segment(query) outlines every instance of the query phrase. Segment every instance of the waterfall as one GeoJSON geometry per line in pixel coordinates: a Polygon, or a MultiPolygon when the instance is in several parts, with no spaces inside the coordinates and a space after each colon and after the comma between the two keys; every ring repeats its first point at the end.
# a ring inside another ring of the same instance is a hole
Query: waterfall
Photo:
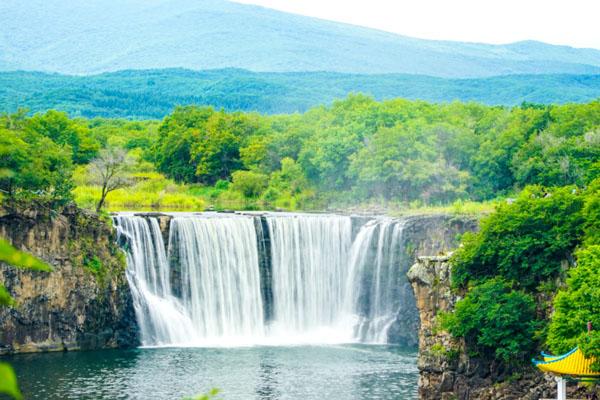
{"type": "Polygon", "coordinates": [[[179,263],[181,270],[181,301],[192,322],[197,341],[206,342],[244,342],[264,335],[263,307],[261,299],[257,244],[253,218],[244,216],[231,216],[229,217],[189,218],[174,218],[171,223],[169,242],[169,251],[179,263]]]}
{"type": "Polygon", "coordinates": [[[267,216],[267,220],[272,244],[272,280],[274,311],[273,331],[279,335],[304,337],[310,341],[310,337],[316,335],[322,340],[330,341],[351,340],[345,336],[341,326],[348,315],[344,307],[345,289],[343,284],[346,280],[348,271],[348,255],[351,245],[352,233],[351,218],[346,216],[318,216],[300,215],[267,216]]]}
{"type": "MultiPolygon", "coordinates": [[[[364,299],[363,314],[360,322],[357,327],[356,335],[361,342],[386,344],[388,332],[401,310],[402,305],[397,293],[400,279],[405,279],[398,263],[398,254],[403,250],[400,246],[400,239],[405,223],[391,220],[385,220],[376,225],[371,226],[365,229],[365,234],[361,241],[356,243],[356,252],[362,256],[353,259],[353,270],[357,271],[365,283],[359,288],[360,294],[357,298],[364,299]],[[369,250],[374,247],[374,252],[369,250]]],[[[354,309],[359,309],[360,305],[356,304],[354,309]]]]}
{"type": "Polygon", "coordinates": [[[138,324],[140,329],[141,341],[143,345],[164,345],[174,343],[183,343],[194,334],[191,322],[180,302],[171,293],[171,288],[169,278],[169,267],[165,254],[165,247],[157,220],[153,218],[149,219],[135,216],[115,216],[114,220],[117,230],[118,240],[125,245],[127,252],[127,277],[131,291],[138,324]]]}
{"type": "Polygon", "coordinates": [[[405,277],[400,265],[404,222],[386,218],[373,219],[353,231],[353,219],[349,216],[274,213],[261,216],[233,214],[174,214],[169,215],[168,246],[164,243],[158,219],[123,213],[114,217],[119,239],[127,254],[127,275],[131,289],[143,346],[196,346],[309,343],[387,343],[390,328],[402,314],[405,277]]]}

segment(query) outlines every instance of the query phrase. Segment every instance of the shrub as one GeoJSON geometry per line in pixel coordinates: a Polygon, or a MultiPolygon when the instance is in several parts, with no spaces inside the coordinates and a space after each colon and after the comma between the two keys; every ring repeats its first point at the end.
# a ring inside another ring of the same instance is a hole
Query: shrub
{"type": "Polygon", "coordinates": [[[218,190],[226,190],[229,188],[230,182],[226,180],[218,180],[215,185],[214,188],[218,190]]]}
{"type": "Polygon", "coordinates": [[[600,245],[593,245],[577,252],[577,266],[569,271],[569,276],[567,280],[567,287],[559,292],[555,299],[555,311],[550,325],[547,343],[555,353],[564,353],[579,344],[587,355],[593,355],[600,361],[600,336],[596,330],[590,337],[586,332],[586,325],[589,320],[596,329],[600,329],[600,245]]]}
{"type": "Polygon", "coordinates": [[[535,320],[535,303],[532,296],[518,290],[514,290],[510,284],[500,278],[493,278],[482,284],[472,287],[465,297],[457,302],[453,313],[442,315],[442,327],[450,332],[454,337],[463,337],[469,347],[482,357],[496,359],[509,364],[515,364],[522,361],[532,348],[535,341],[535,331],[538,324],[535,320]]]}
{"type": "Polygon", "coordinates": [[[455,252],[452,259],[454,284],[464,286],[470,281],[476,281],[490,277],[499,276],[516,283],[521,287],[531,289],[546,280],[555,278],[561,273],[561,261],[567,259],[583,236],[583,197],[572,187],[549,189],[533,186],[525,189],[513,204],[502,204],[497,207],[496,212],[482,220],[480,233],[466,233],[463,238],[463,246],[455,252]]]}
{"type": "Polygon", "coordinates": [[[586,195],[585,204],[583,209],[583,213],[585,220],[585,224],[584,228],[585,232],[585,240],[586,244],[600,244],[600,177],[590,184],[586,191],[586,195]]]}
{"type": "Polygon", "coordinates": [[[255,198],[260,196],[266,188],[268,184],[268,176],[264,174],[251,171],[246,171],[241,170],[233,172],[232,179],[231,189],[240,192],[246,197],[251,198],[255,198]]]}

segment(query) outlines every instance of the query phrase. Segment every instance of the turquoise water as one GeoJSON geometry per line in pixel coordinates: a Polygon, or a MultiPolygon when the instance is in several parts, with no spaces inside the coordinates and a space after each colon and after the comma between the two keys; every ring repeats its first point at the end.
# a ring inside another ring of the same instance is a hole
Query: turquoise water
{"type": "Polygon", "coordinates": [[[206,392],[214,387],[222,389],[220,397],[227,400],[248,399],[274,400],[279,399],[322,399],[339,400],[362,399],[415,399],[417,383],[416,353],[391,346],[357,345],[334,346],[252,347],[240,348],[165,348],[19,355],[8,358],[17,372],[25,398],[54,400],[81,399],[107,400],[111,399],[178,399],[206,392]]]}

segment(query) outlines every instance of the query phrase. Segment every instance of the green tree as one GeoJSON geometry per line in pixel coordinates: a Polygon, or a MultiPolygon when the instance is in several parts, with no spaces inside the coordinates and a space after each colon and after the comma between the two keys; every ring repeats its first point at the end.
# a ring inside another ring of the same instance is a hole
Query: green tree
{"type": "Polygon", "coordinates": [[[231,189],[242,193],[245,197],[252,198],[259,197],[265,190],[268,184],[268,177],[267,175],[252,171],[247,171],[239,170],[232,173],[232,180],[231,189]]]}
{"type": "Polygon", "coordinates": [[[569,271],[566,288],[560,290],[554,300],[554,313],[550,324],[547,342],[551,349],[558,354],[564,353],[579,344],[586,355],[595,357],[598,361],[595,366],[596,370],[600,371],[600,341],[597,333],[591,336],[586,333],[587,322],[591,322],[596,329],[600,328],[600,245],[596,244],[577,251],[577,265],[569,271]]]}
{"type": "Polygon", "coordinates": [[[273,173],[270,178],[269,186],[263,194],[262,199],[268,204],[273,204],[277,207],[288,209],[296,209],[298,205],[304,201],[306,197],[312,196],[312,192],[308,190],[309,187],[308,182],[300,165],[290,158],[284,158],[281,162],[281,169],[273,173]]]}
{"type": "Polygon", "coordinates": [[[515,175],[516,182],[522,186],[529,184],[538,184],[546,186],[562,186],[574,184],[583,185],[596,178],[598,171],[593,169],[593,164],[600,160],[600,130],[587,132],[584,136],[567,138],[563,137],[558,137],[546,132],[532,137],[515,155],[512,168],[515,175]]]}
{"type": "Polygon", "coordinates": [[[158,170],[178,182],[196,182],[197,162],[192,159],[191,152],[192,147],[199,137],[199,133],[198,128],[203,126],[214,113],[213,109],[209,107],[203,107],[188,106],[184,107],[177,107],[172,114],[166,117],[158,129],[158,137],[157,141],[150,152],[152,161],[156,164],[158,170]]]}
{"type": "Polygon", "coordinates": [[[0,169],[10,171],[10,173],[0,177],[0,189],[10,197],[22,192],[32,195],[42,196],[56,203],[61,204],[70,200],[73,186],[72,177],[73,169],[70,148],[58,145],[50,139],[35,133],[0,129],[0,169]]]}
{"type": "Polygon", "coordinates": [[[243,168],[240,157],[240,149],[250,135],[252,135],[259,127],[255,116],[236,113],[229,115],[222,111],[213,114],[199,130],[192,146],[190,153],[196,164],[196,175],[201,183],[213,184],[220,179],[229,179],[233,171],[243,168]]]}
{"type": "Polygon", "coordinates": [[[463,236],[462,245],[452,256],[454,284],[465,286],[470,281],[476,281],[497,276],[501,276],[524,288],[533,289],[542,282],[558,277],[562,270],[561,263],[568,260],[573,251],[582,238],[584,220],[582,214],[584,201],[583,196],[572,187],[548,189],[538,186],[533,186],[525,188],[513,204],[502,204],[497,207],[496,212],[481,221],[479,233],[468,233],[463,236]]]}
{"type": "Polygon", "coordinates": [[[320,131],[305,143],[299,155],[298,160],[304,171],[308,179],[318,186],[328,190],[334,190],[349,189],[351,181],[347,175],[347,171],[350,164],[350,156],[356,152],[362,146],[358,135],[341,128],[336,127],[320,131]]]}
{"type": "Polygon", "coordinates": [[[494,278],[471,288],[464,298],[458,301],[453,312],[442,317],[442,324],[454,337],[463,337],[471,351],[475,350],[480,356],[491,359],[496,359],[510,365],[516,365],[523,361],[535,346],[535,332],[538,325],[535,314],[536,306],[532,296],[514,288],[508,283],[499,278],[494,278]]]}
{"type": "Polygon", "coordinates": [[[67,146],[71,147],[73,163],[82,164],[89,162],[97,153],[100,147],[99,143],[90,136],[90,132],[87,126],[80,124],[74,120],[68,118],[66,113],[51,110],[43,114],[37,114],[28,121],[27,125],[27,129],[49,138],[56,143],[63,146],[67,146]]]}
{"type": "Polygon", "coordinates": [[[421,121],[408,125],[399,125],[392,128],[382,128],[369,140],[368,144],[359,150],[351,157],[350,174],[357,179],[357,188],[366,196],[378,195],[388,199],[399,199],[407,201],[418,199],[428,202],[451,201],[464,196],[469,178],[468,172],[460,170],[446,160],[436,150],[436,130],[421,121]]]}

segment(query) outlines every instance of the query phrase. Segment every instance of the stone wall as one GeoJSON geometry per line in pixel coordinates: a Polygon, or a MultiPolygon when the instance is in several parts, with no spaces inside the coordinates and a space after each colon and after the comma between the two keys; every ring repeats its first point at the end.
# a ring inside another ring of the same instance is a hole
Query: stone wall
{"type": "Polygon", "coordinates": [[[6,287],[17,303],[16,307],[0,309],[0,354],[5,353],[129,347],[138,345],[137,328],[132,301],[125,274],[125,257],[115,243],[115,235],[110,222],[76,208],[68,207],[59,213],[45,209],[42,204],[29,208],[0,208],[0,235],[15,246],[44,260],[53,268],[53,272],[40,272],[18,269],[8,265],[0,264],[0,282],[6,287]]]}

